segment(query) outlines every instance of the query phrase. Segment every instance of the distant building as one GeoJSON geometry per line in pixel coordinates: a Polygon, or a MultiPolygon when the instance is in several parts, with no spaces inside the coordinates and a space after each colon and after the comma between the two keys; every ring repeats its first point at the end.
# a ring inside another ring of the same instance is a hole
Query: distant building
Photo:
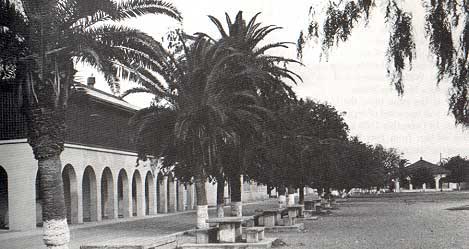
{"type": "MultiPolygon", "coordinates": [[[[63,167],[62,171],[68,222],[72,224],[125,217],[150,215],[187,210],[195,207],[195,190],[193,186],[183,186],[170,174],[165,174],[154,164],[150,160],[136,167],[137,156],[133,139],[133,130],[128,125],[129,118],[133,116],[137,108],[118,98],[87,85],[76,84],[70,99],[66,118],[68,127],[65,148],[61,156],[63,167]]],[[[37,162],[26,139],[26,123],[18,102],[18,87],[12,82],[0,82],[0,227],[16,230],[34,229],[41,221],[41,207],[37,181],[37,162]]],[[[249,201],[267,198],[266,187],[253,184],[244,184],[243,201],[249,201]]],[[[215,205],[216,185],[206,183],[209,205],[215,205]]]]}
{"type": "Polygon", "coordinates": [[[421,156],[420,160],[406,167],[405,168],[405,179],[395,179],[396,186],[395,188],[395,192],[408,191],[439,191],[449,187],[444,185],[441,181],[441,179],[449,175],[450,171],[442,167],[424,160],[421,156]],[[414,178],[418,178],[423,177],[418,174],[428,174],[427,179],[429,180],[421,183],[422,179],[420,179],[418,187],[414,178]]]}

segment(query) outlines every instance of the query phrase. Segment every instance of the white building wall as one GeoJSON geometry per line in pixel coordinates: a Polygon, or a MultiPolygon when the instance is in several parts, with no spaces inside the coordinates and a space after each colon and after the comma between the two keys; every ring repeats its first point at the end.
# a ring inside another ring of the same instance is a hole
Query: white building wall
{"type": "MultiPolygon", "coordinates": [[[[132,215],[132,180],[135,171],[139,172],[138,207],[137,216],[145,216],[145,180],[148,172],[152,172],[155,189],[158,182],[156,176],[157,172],[153,173],[150,166],[150,162],[141,162],[136,168],[136,153],[104,149],[70,144],[66,144],[65,149],[61,155],[62,167],[71,164],[77,178],[75,182],[77,191],[74,197],[78,207],[72,220],[83,223],[83,196],[82,185],[85,168],[89,166],[93,169],[96,179],[95,199],[96,205],[94,212],[96,212],[98,221],[102,219],[101,204],[101,179],[105,168],[109,166],[112,176],[113,196],[113,211],[110,218],[116,218],[118,214],[118,180],[119,172],[123,169],[127,176],[127,184],[123,187],[128,189],[127,194],[129,203],[125,217],[132,215]]],[[[37,162],[34,158],[32,151],[25,139],[0,141],[0,166],[4,168],[8,175],[8,196],[9,226],[10,230],[27,230],[36,228],[36,188],[35,184],[37,171],[37,162]]],[[[262,200],[267,198],[266,186],[243,182],[242,202],[250,202],[262,200]]],[[[216,194],[217,184],[207,182],[206,185],[208,206],[216,206],[216,194]]],[[[159,198],[154,189],[149,192],[155,195],[149,205],[155,205],[159,198]]],[[[189,191],[186,195],[193,200],[195,193],[189,191]]],[[[226,186],[224,194],[228,195],[228,186],[226,186]]],[[[190,207],[190,199],[184,202],[190,207]]],[[[37,219],[42,220],[39,213],[37,219]]],[[[149,209],[156,210],[156,206],[149,209]]]]}
{"type": "Polygon", "coordinates": [[[34,229],[36,226],[36,211],[35,182],[37,171],[37,163],[33,156],[32,149],[25,143],[17,144],[13,142],[19,142],[15,140],[10,144],[4,144],[0,145],[0,164],[6,171],[8,175],[8,200],[9,224],[10,230],[23,230],[34,229]]]}
{"type": "MultiPolygon", "coordinates": [[[[62,166],[64,167],[68,164],[72,165],[76,175],[78,211],[78,215],[77,219],[79,223],[83,222],[82,184],[84,171],[87,166],[91,166],[96,176],[96,210],[98,220],[101,220],[101,178],[105,167],[109,167],[111,171],[114,184],[113,192],[114,202],[114,207],[117,208],[117,183],[119,171],[123,168],[127,173],[130,201],[132,192],[132,179],[134,171],[137,170],[140,174],[139,209],[137,213],[140,216],[144,215],[145,202],[144,197],[145,176],[151,169],[149,161],[141,163],[136,169],[136,154],[127,152],[113,150],[109,150],[77,145],[66,144],[65,148],[61,156],[62,166]]],[[[34,159],[32,151],[25,139],[19,139],[17,140],[8,140],[0,141],[0,164],[6,171],[8,175],[8,196],[9,226],[10,230],[23,230],[34,229],[36,226],[36,220],[35,185],[37,169],[37,161],[34,159]]]]}

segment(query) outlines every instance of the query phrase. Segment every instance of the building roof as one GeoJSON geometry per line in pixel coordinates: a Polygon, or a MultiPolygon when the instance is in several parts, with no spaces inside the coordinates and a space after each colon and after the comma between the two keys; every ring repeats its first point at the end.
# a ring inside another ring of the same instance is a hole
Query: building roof
{"type": "Polygon", "coordinates": [[[79,83],[75,83],[75,90],[82,92],[92,97],[96,100],[107,103],[126,110],[132,112],[134,112],[141,109],[113,95],[100,90],[93,87],[88,86],[84,84],[79,83]]]}
{"type": "Polygon", "coordinates": [[[450,171],[442,167],[424,160],[421,157],[420,160],[406,167],[407,170],[412,171],[418,170],[424,168],[428,169],[434,175],[444,174],[448,174],[451,172],[450,171]]]}

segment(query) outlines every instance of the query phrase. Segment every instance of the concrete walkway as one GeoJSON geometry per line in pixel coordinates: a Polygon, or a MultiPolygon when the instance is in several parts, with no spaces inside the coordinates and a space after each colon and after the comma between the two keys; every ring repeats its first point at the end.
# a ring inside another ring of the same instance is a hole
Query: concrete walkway
{"type": "MultiPolygon", "coordinates": [[[[179,232],[195,228],[195,223],[196,219],[195,210],[168,214],[159,214],[154,216],[138,217],[114,220],[107,220],[99,222],[89,222],[82,224],[71,226],[71,249],[79,249],[80,245],[87,244],[91,242],[98,242],[125,237],[152,237],[150,238],[160,237],[179,232]]],[[[12,231],[0,233],[0,248],[17,249],[45,249],[42,240],[42,229],[39,228],[31,231],[19,232],[12,231]]],[[[267,201],[245,204],[243,212],[244,215],[249,215],[253,213],[255,209],[262,207],[273,207],[278,205],[276,198],[267,201]]],[[[216,216],[215,209],[209,209],[210,216],[216,216]]],[[[229,212],[230,208],[225,208],[225,212],[229,212]]]]}

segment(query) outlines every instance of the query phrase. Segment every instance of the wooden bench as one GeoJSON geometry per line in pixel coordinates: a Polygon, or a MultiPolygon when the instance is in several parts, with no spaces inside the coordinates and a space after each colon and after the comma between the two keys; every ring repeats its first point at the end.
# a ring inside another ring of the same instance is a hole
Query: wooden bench
{"type": "Polygon", "coordinates": [[[255,243],[260,241],[264,239],[264,227],[250,227],[245,229],[246,235],[246,242],[249,243],[255,243]]]}

